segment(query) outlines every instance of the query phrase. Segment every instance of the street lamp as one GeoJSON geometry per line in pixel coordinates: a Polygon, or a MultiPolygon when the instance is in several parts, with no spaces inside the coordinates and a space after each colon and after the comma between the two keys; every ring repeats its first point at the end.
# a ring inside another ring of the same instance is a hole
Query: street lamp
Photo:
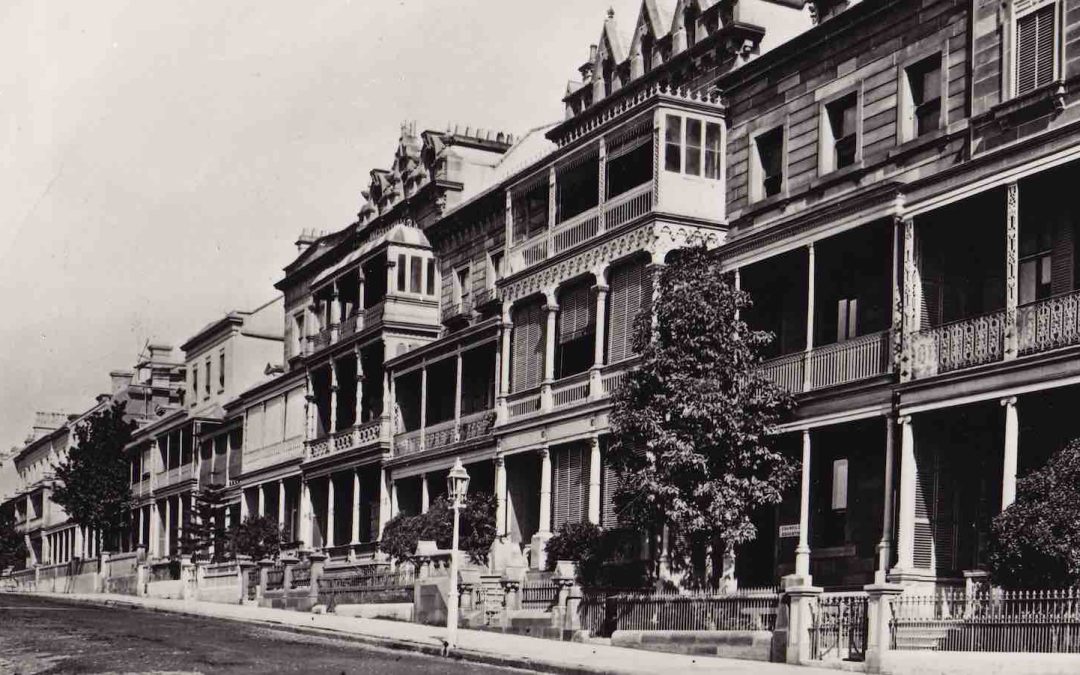
{"type": "Polygon", "coordinates": [[[452,649],[456,647],[458,620],[458,598],[457,583],[458,567],[457,562],[459,538],[459,520],[460,512],[465,506],[465,500],[470,478],[460,459],[458,457],[447,478],[447,493],[453,513],[453,530],[450,557],[450,576],[448,593],[447,642],[447,650],[452,649]]]}

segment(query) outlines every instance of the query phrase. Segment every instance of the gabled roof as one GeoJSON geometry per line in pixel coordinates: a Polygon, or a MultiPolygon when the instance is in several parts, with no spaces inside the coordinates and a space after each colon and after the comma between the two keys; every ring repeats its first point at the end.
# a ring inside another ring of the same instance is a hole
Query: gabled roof
{"type": "Polygon", "coordinates": [[[616,20],[613,11],[609,10],[607,17],[604,23],[601,35],[598,43],[599,47],[597,58],[597,65],[601,64],[605,54],[609,57],[616,66],[626,60],[627,54],[621,38],[618,33],[616,20]]]}

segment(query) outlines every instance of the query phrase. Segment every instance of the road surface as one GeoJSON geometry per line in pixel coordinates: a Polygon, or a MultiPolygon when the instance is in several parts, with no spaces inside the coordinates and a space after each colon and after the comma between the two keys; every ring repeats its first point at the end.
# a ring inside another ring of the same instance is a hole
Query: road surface
{"type": "Polygon", "coordinates": [[[366,646],[356,643],[223,620],[166,614],[128,608],[81,605],[48,599],[0,594],[0,673],[21,675],[118,672],[131,673],[408,673],[412,675],[444,673],[476,673],[483,675],[526,672],[366,646]]]}

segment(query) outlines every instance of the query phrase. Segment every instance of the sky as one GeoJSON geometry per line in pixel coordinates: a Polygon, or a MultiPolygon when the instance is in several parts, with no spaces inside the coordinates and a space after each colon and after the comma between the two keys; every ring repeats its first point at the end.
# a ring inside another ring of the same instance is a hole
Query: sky
{"type": "Polygon", "coordinates": [[[612,6],[625,36],[633,28],[640,0],[305,0],[6,0],[0,4],[0,348],[0,449],[20,444],[31,428],[34,410],[83,411],[109,386],[108,371],[131,367],[147,340],[178,345],[202,326],[232,309],[252,309],[275,295],[274,283],[295,254],[294,242],[302,229],[337,230],[355,221],[370,169],[390,165],[402,121],[416,121],[420,129],[445,129],[448,123],[519,133],[561,117],[564,88],[599,37],[606,10],[612,6]]]}

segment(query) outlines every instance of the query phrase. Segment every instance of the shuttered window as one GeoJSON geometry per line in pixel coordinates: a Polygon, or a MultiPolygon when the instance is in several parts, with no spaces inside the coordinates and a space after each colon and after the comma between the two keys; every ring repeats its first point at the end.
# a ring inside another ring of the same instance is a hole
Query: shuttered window
{"type": "Polygon", "coordinates": [[[916,451],[917,470],[913,557],[915,566],[922,569],[930,569],[940,573],[951,573],[955,568],[957,539],[952,483],[947,463],[942,461],[941,453],[932,450],[916,451]]]}
{"type": "Polygon", "coordinates": [[[1026,93],[1050,82],[1055,78],[1055,60],[1056,28],[1055,23],[1056,3],[1051,3],[1016,19],[1016,91],[1018,95],[1026,93]]]}
{"type": "Polygon", "coordinates": [[[606,452],[602,456],[601,487],[601,520],[600,525],[605,528],[613,528],[619,525],[618,511],[616,507],[614,497],[618,484],[618,477],[614,469],[609,463],[606,452]]]}
{"type": "Polygon", "coordinates": [[[543,338],[544,322],[543,309],[538,302],[514,310],[512,318],[513,325],[512,334],[512,387],[514,392],[523,391],[540,385],[543,373],[543,338]]]}
{"type": "Polygon", "coordinates": [[[579,523],[583,521],[587,502],[588,468],[588,449],[577,445],[552,450],[552,471],[553,527],[556,532],[564,523],[579,523]]]}
{"type": "Polygon", "coordinates": [[[564,344],[582,337],[592,332],[595,321],[595,317],[589,285],[582,284],[562,293],[559,299],[560,311],[558,342],[564,344]]]}
{"type": "Polygon", "coordinates": [[[611,290],[609,302],[609,321],[608,362],[614,363],[633,356],[633,338],[634,324],[646,301],[644,264],[640,261],[614,269],[611,278],[611,290]]]}

